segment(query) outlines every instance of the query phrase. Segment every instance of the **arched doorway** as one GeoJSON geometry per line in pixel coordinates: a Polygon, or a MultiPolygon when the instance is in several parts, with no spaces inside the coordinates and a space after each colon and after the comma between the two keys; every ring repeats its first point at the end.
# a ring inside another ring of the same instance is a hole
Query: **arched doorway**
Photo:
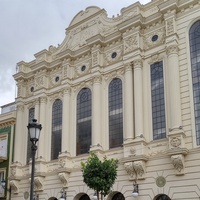
{"type": "Polygon", "coordinates": [[[59,200],[57,198],[53,197],[52,197],[47,200],[59,200]]]}
{"type": "Polygon", "coordinates": [[[157,200],[171,200],[167,195],[163,194],[159,195],[154,199],[157,200]]]}
{"type": "Polygon", "coordinates": [[[115,194],[114,195],[112,198],[112,200],[125,200],[125,199],[122,193],[119,192],[115,194]]]}
{"type": "Polygon", "coordinates": [[[86,194],[82,195],[79,199],[80,200],[90,200],[89,196],[86,194]]]}

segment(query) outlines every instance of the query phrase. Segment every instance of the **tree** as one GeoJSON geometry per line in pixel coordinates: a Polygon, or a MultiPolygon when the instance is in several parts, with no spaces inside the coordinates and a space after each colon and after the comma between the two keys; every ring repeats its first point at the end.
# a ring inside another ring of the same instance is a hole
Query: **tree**
{"type": "Polygon", "coordinates": [[[87,185],[90,188],[97,192],[97,197],[99,200],[99,194],[101,195],[101,199],[109,193],[117,177],[118,160],[116,159],[107,159],[107,157],[104,157],[102,162],[94,152],[90,152],[90,155],[86,162],[81,162],[82,169],[83,175],[83,180],[87,185]]]}

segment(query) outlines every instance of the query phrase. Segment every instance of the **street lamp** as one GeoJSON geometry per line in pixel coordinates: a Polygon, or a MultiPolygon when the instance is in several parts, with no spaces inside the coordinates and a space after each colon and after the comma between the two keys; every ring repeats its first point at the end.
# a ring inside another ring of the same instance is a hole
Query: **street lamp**
{"type": "Polygon", "coordinates": [[[61,192],[61,196],[59,200],[66,200],[66,196],[67,198],[66,193],[65,189],[62,189],[61,192]]]}
{"type": "Polygon", "coordinates": [[[36,144],[39,139],[40,135],[40,132],[42,128],[41,124],[37,123],[37,120],[35,119],[33,119],[31,124],[30,122],[27,127],[28,128],[28,132],[30,136],[30,140],[32,144],[31,148],[32,152],[32,163],[31,180],[30,196],[30,200],[34,200],[33,191],[34,193],[34,177],[35,161],[35,156],[37,148],[37,145],[36,144]]]}
{"type": "Polygon", "coordinates": [[[133,197],[137,197],[139,194],[139,190],[137,182],[135,180],[135,183],[133,183],[133,187],[134,189],[132,193],[132,195],[133,197]]]}

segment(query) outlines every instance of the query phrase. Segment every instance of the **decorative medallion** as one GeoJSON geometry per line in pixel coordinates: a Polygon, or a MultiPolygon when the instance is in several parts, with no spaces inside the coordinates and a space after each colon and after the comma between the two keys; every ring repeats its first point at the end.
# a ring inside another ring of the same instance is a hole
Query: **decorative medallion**
{"type": "Polygon", "coordinates": [[[24,199],[28,200],[27,199],[29,198],[29,192],[25,191],[27,192],[24,192],[24,199]]]}
{"type": "Polygon", "coordinates": [[[166,183],[166,179],[162,176],[158,176],[160,177],[157,177],[156,181],[156,185],[159,187],[164,187],[166,183]]]}

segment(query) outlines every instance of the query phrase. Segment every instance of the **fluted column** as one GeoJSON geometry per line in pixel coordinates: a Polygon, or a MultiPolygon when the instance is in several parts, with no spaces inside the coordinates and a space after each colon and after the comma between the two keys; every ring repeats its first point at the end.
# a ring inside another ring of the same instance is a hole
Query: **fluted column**
{"type": "Polygon", "coordinates": [[[101,145],[102,145],[101,138],[102,138],[101,119],[101,84],[101,76],[95,76],[93,80],[93,84],[92,101],[92,146],[101,145]]]}
{"type": "Polygon", "coordinates": [[[47,135],[46,132],[46,126],[45,122],[46,116],[46,109],[47,97],[45,96],[41,97],[40,98],[40,116],[38,122],[39,123],[42,125],[42,130],[41,130],[39,142],[38,147],[38,157],[41,157],[46,159],[46,155],[45,148],[47,143],[46,140],[47,135]]]}
{"type": "Polygon", "coordinates": [[[125,119],[124,121],[125,141],[129,140],[134,138],[134,126],[133,109],[133,74],[132,63],[129,63],[125,64],[125,72],[124,93],[124,115],[125,119]]]}
{"type": "MultiPolygon", "coordinates": [[[[24,144],[22,139],[24,138],[24,123],[23,125],[24,119],[23,121],[24,113],[23,115],[24,111],[24,105],[20,104],[17,105],[16,127],[15,143],[14,148],[14,159],[15,163],[17,161],[21,163],[23,163],[23,157],[21,156],[24,156],[23,152],[24,144]]],[[[27,130],[26,134],[28,132],[27,130]]]]}
{"type": "Polygon", "coordinates": [[[142,133],[143,135],[143,88],[142,71],[142,60],[139,59],[134,61],[134,101],[135,119],[135,137],[139,137],[142,133]]]}
{"type": "Polygon", "coordinates": [[[70,136],[70,123],[71,125],[70,116],[70,105],[71,89],[68,87],[64,89],[63,100],[63,108],[62,125],[62,152],[68,151],[69,153],[70,151],[70,141],[71,143],[70,136]]]}
{"type": "Polygon", "coordinates": [[[181,111],[180,92],[180,88],[179,73],[179,69],[178,50],[178,46],[176,45],[171,45],[167,47],[168,65],[167,69],[168,71],[168,78],[169,94],[168,96],[169,100],[169,104],[170,115],[168,119],[169,119],[169,126],[171,130],[176,129],[182,125],[181,120],[181,111]]]}

